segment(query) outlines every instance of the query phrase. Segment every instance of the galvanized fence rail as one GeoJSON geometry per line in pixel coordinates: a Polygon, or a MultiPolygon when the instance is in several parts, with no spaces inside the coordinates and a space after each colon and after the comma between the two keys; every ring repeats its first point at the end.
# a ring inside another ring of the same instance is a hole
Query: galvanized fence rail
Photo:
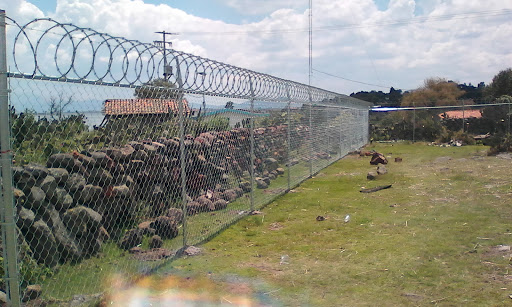
{"type": "Polygon", "coordinates": [[[368,142],[368,103],[346,96],[192,55],[47,19],[40,19],[21,25],[0,12],[0,137],[2,192],[1,199],[3,276],[0,286],[13,306],[36,297],[69,300],[75,294],[89,295],[104,291],[111,277],[122,275],[129,279],[154,271],[191,245],[200,244],[253,211],[259,209],[322,169],[368,142]]]}

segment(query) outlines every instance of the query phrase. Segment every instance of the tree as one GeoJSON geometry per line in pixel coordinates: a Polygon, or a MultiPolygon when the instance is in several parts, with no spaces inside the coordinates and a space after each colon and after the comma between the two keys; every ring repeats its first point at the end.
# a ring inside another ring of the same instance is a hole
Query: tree
{"type": "Polygon", "coordinates": [[[436,106],[455,105],[459,104],[458,100],[464,93],[464,91],[460,90],[455,82],[447,80],[443,78],[429,78],[424,81],[424,85],[414,91],[404,94],[401,105],[404,106],[436,106]]]}
{"type": "Polygon", "coordinates": [[[176,88],[175,84],[165,79],[161,78],[157,78],[146,83],[140,87],[136,88],[135,91],[134,96],[140,99],[148,98],[161,99],[166,99],[175,98],[177,94],[176,88]]]}
{"type": "Polygon", "coordinates": [[[226,101],[225,109],[232,109],[234,108],[234,104],[233,101],[228,101],[227,103],[226,101]]]}
{"type": "Polygon", "coordinates": [[[498,74],[493,77],[492,81],[485,90],[486,95],[492,100],[497,99],[504,95],[512,96],[512,68],[508,68],[499,72],[498,74]]]}
{"type": "Polygon", "coordinates": [[[60,92],[59,97],[51,97],[49,103],[50,111],[49,109],[50,115],[52,120],[56,120],[60,121],[63,119],[65,110],[68,106],[72,104],[72,95],[65,99],[63,94],[61,93],[60,92]]]}

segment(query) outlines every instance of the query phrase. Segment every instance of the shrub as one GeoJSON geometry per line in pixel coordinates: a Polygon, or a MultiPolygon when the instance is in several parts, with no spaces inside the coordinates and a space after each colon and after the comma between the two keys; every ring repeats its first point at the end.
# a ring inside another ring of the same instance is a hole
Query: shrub
{"type": "Polygon", "coordinates": [[[499,134],[493,136],[485,141],[484,144],[490,146],[490,148],[488,152],[488,155],[495,155],[501,152],[512,152],[512,135],[510,134],[499,134]]]}

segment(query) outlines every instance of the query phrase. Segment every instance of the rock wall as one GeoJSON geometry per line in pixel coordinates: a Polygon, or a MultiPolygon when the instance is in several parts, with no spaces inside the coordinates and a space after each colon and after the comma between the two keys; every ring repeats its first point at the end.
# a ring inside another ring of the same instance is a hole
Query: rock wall
{"type": "MultiPolygon", "coordinates": [[[[66,261],[76,261],[96,254],[104,241],[109,239],[113,232],[130,228],[136,222],[140,222],[142,214],[146,222],[125,233],[118,242],[121,248],[128,249],[140,243],[143,235],[157,235],[165,240],[177,236],[183,213],[172,205],[179,202],[181,190],[180,141],[176,138],[154,140],[132,141],[119,148],[106,148],[101,150],[54,154],[48,158],[46,165],[29,164],[22,167],[14,167],[13,172],[15,187],[14,191],[18,216],[17,224],[31,249],[35,260],[50,267],[66,261]]],[[[204,132],[195,138],[188,134],[184,142],[186,150],[186,183],[188,195],[187,213],[191,215],[202,212],[225,209],[227,205],[251,190],[249,174],[250,168],[250,131],[246,127],[227,131],[204,132]]],[[[255,159],[254,164],[257,188],[267,188],[270,181],[285,173],[280,166],[286,160],[287,126],[278,126],[254,129],[255,159]]],[[[305,140],[306,127],[295,127],[294,134],[300,136],[298,140],[305,140]]]]}

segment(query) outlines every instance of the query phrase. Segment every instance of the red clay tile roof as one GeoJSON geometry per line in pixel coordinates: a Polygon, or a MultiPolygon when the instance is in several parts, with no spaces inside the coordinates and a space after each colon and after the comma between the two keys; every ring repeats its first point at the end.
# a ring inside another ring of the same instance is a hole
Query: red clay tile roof
{"type": "MultiPolygon", "coordinates": [[[[171,113],[178,114],[179,106],[177,100],[173,99],[109,99],[104,101],[104,115],[130,115],[153,114],[167,114],[171,113]]],[[[191,110],[186,99],[183,99],[183,107],[185,114],[190,114],[191,110]]]]}
{"type": "MultiPolygon", "coordinates": [[[[441,118],[448,119],[462,119],[463,117],[463,112],[462,110],[458,110],[456,111],[447,111],[439,114],[440,119],[441,118]]],[[[464,118],[480,118],[483,116],[482,115],[480,110],[465,110],[464,113],[464,118]]]]}

